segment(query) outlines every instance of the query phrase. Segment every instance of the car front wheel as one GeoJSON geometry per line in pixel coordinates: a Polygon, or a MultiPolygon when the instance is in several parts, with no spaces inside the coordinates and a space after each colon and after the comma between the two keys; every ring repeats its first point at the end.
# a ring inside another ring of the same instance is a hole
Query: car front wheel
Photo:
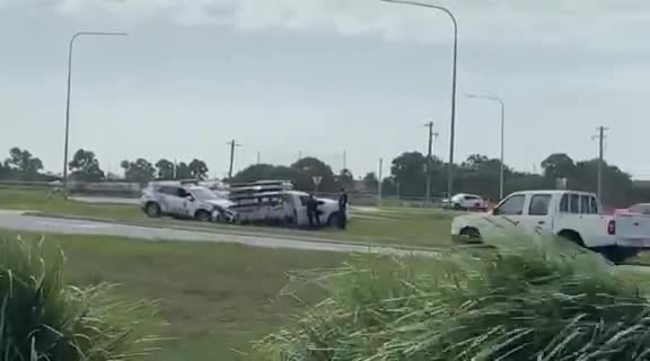
{"type": "Polygon", "coordinates": [[[151,202],[146,205],[145,212],[148,216],[152,218],[156,218],[160,217],[161,213],[160,207],[157,203],[151,202]]]}
{"type": "Polygon", "coordinates": [[[208,211],[202,210],[198,210],[195,215],[195,219],[202,222],[208,222],[210,221],[212,217],[210,213],[208,211]]]}

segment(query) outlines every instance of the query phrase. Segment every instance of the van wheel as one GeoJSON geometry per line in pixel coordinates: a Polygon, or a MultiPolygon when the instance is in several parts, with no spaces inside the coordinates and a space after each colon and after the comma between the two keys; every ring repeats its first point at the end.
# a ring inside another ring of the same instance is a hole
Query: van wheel
{"type": "Polygon", "coordinates": [[[459,233],[461,241],[471,243],[481,243],[482,239],[479,230],[473,227],[465,227],[459,233]]]}
{"type": "Polygon", "coordinates": [[[145,212],[147,216],[152,218],[156,218],[160,217],[161,213],[160,207],[157,203],[153,202],[151,202],[147,204],[145,208],[145,212]]]}
{"type": "Polygon", "coordinates": [[[198,221],[205,222],[209,222],[211,219],[211,214],[208,212],[204,210],[200,210],[195,213],[195,219],[198,221]]]}
{"type": "Polygon", "coordinates": [[[338,212],[335,212],[329,216],[327,224],[329,225],[327,226],[334,226],[339,224],[339,218],[340,216],[338,212]]]}

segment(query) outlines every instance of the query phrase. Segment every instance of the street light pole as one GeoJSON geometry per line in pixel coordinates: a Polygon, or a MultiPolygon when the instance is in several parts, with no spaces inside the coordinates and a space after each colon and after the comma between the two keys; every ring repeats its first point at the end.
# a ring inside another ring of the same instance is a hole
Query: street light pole
{"type": "Polygon", "coordinates": [[[453,24],[454,35],[453,48],[453,60],[452,81],[451,114],[449,156],[447,187],[448,199],[452,198],[453,186],[453,168],[454,160],[455,138],[456,99],[457,77],[457,67],[458,31],[457,20],[451,11],[442,6],[423,3],[417,1],[405,0],[380,0],[385,2],[410,5],[434,9],[442,11],[449,16],[453,24]]]}
{"type": "Polygon", "coordinates": [[[491,96],[470,94],[466,94],[466,97],[470,98],[487,100],[494,101],[499,103],[501,108],[501,149],[500,162],[499,189],[499,194],[501,200],[504,196],[504,172],[505,168],[504,159],[504,145],[505,111],[505,105],[504,101],[500,98],[495,96],[491,96]]]}
{"type": "Polygon", "coordinates": [[[64,189],[67,189],[68,172],[67,171],[69,140],[69,125],[70,103],[72,69],[73,44],[76,39],[81,36],[127,36],[127,33],[119,32],[96,32],[83,31],[79,32],[76,32],[71,38],[69,42],[68,65],[67,82],[66,112],[65,127],[64,156],[63,171],[63,185],[64,189]]]}

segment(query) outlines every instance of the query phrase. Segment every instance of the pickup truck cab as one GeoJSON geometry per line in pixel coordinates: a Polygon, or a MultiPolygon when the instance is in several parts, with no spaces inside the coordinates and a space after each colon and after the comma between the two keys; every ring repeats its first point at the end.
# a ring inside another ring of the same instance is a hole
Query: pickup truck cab
{"type": "Polygon", "coordinates": [[[476,217],[483,217],[489,221],[497,222],[503,220],[527,231],[542,234],[553,234],[567,239],[581,246],[601,253],[612,261],[617,263],[634,254],[641,248],[650,248],[650,216],[634,214],[622,214],[610,216],[601,214],[601,206],[596,196],[591,193],[576,191],[558,190],[515,192],[503,200],[490,212],[477,216],[468,215],[455,218],[452,224],[452,237],[476,241],[481,241],[481,234],[476,222],[476,217]]]}

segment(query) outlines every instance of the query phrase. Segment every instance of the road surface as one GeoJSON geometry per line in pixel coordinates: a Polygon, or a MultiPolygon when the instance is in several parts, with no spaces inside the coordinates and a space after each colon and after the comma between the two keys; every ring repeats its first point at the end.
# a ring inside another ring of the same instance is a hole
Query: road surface
{"type": "Polygon", "coordinates": [[[112,204],[135,205],[139,205],[139,198],[131,198],[113,197],[91,196],[71,196],[70,199],[80,202],[86,203],[112,204]]]}
{"type": "Polygon", "coordinates": [[[320,242],[283,238],[277,235],[236,235],[232,234],[183,230],[168,228],[159,228],[127,225],[123,224],[93,221],[43,217],[26,215],[21,211],[10,211],[0,210],[0,228],[22,231],[68,234],[81,234],[115,236],[130,238],[151,240],[224,243],[238,244],[255,247],[275,248],[352,253],[374,253],[404,255],[422,255],[431,256],[435,252],[409,250],[386,247],[320,242]]]}

